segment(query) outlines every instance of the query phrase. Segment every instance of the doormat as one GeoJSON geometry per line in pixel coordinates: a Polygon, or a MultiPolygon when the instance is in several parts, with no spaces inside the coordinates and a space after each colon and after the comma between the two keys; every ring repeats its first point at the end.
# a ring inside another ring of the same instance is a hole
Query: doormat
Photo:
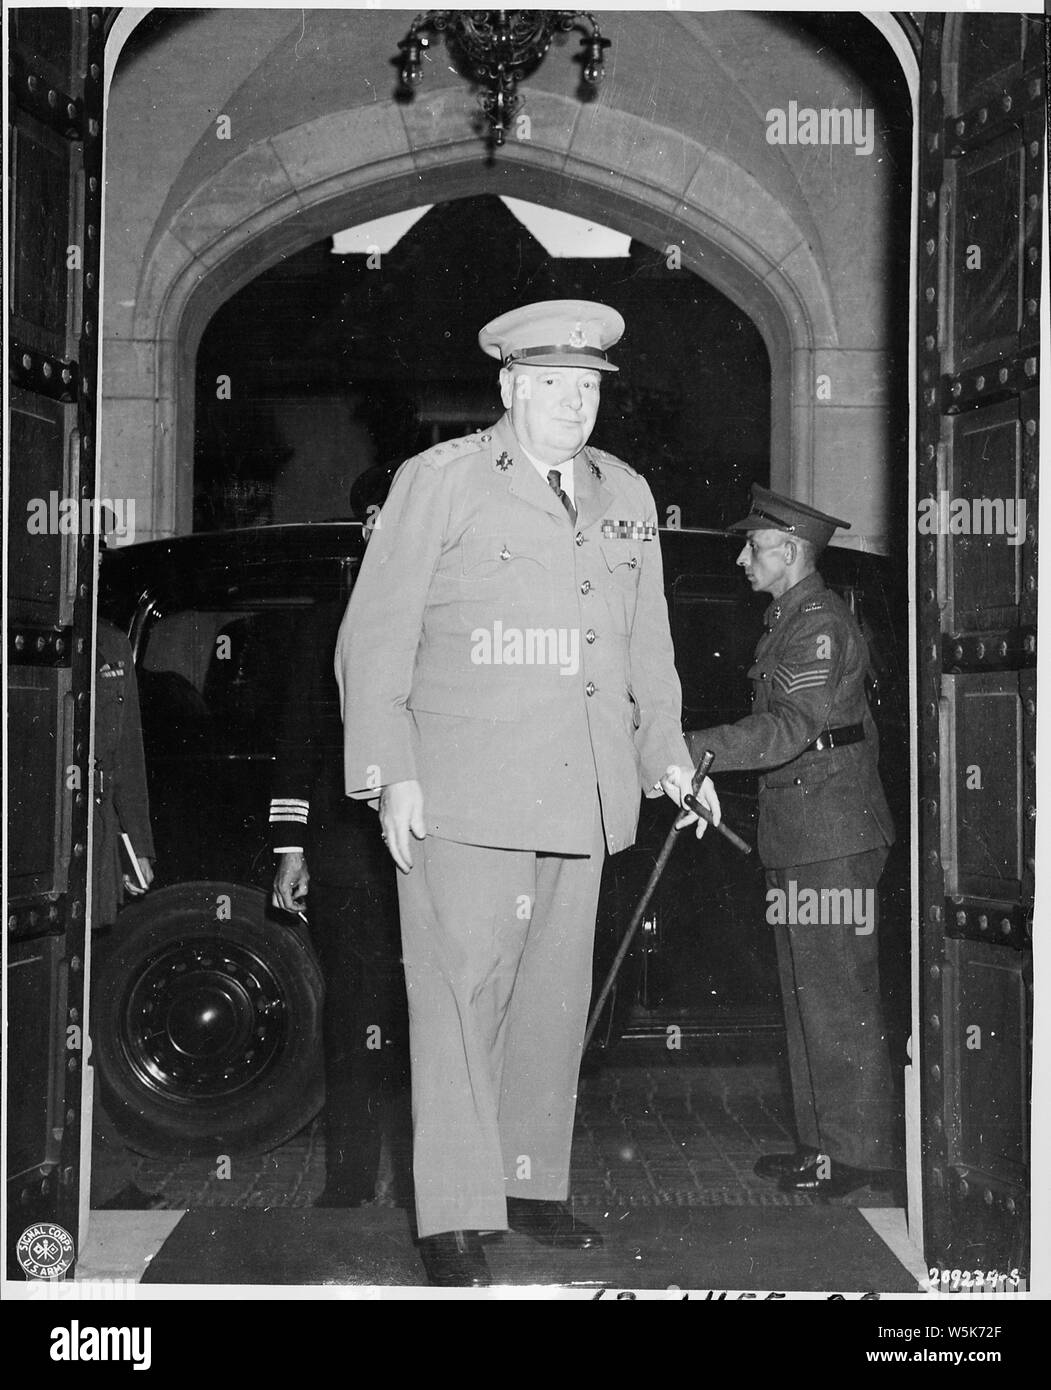
{"type": "MultiPolygon", "coordinates": [[[[830,1293],[917,1292],[917,1283],[857,1210],[843,1206],[650,1208],[585,1215],[604,1234],[605,1246],[591,1251],[549,1250],[514,1232],[486,1238],[486,1251],[495,1284],[546,1285],[648,1289],[671,1287],[700,1290],[821,1291],[830,1293]]],[[[188,1211],[150,1263],[142,1282],[161,1284],[422,1286],[426,1282],[405,1211],[379,1207],[345,1210],[278,1208],[258,1210],[202,1209],[188,1211]]]]}

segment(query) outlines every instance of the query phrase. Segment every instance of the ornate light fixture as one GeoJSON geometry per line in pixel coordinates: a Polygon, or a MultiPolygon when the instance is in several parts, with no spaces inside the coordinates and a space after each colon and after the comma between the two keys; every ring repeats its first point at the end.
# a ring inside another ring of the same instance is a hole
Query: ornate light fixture
{"type": "Polygon", "coordinates": [[[594,95],[604,74],[604,51],[611,43],[602,37],[593,14],[579,11],[457,11],[435,10],[418,15],[398,47],[403,57],[397,61],[403,96],[410,96],[423,76],[422,53],[430,44],[429,34],[442,35],[459,70],[484,88],[478,99],[490,126],[486,136],[491,148],[504,145],[507,127],[522,103],[516,89],[519,82],[538,68],[556,33],[581,30],[582,84],[585,96],[594,95]]]}

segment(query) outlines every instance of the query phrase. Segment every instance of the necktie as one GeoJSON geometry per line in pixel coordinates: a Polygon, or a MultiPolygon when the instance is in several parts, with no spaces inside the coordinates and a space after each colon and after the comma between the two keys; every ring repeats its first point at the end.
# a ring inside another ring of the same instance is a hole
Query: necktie
{"type": "Polygon", "coordinates": [[[561,486],[561,472],[557,469],[550,469],[547,474],[548,481],[553,490],[566,509],[572,523],[575,527],[577,519],[577,511],[575,506],[561,486]]]}

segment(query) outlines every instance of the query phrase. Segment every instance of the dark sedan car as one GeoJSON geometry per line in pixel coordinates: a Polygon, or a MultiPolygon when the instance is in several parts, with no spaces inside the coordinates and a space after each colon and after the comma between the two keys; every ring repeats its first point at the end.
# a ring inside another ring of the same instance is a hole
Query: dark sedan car
{"type": "MultiPolygon", "coordinates": [[[[157,858],[154,889],[122,913],[109,939],[100,942],[103,976],[92,1032],[109,1111],[131,1146],[150,1154],[251,1152],[273,1147],[308,1123],[323,1103],[319,1021],[324,992],[307,925],[268,906],[272,864],[267,834],[275,740],[283,703],[294,688],[299,632],[310,609],[349,596],[363,547],[360,524],[337,522],[199,534],[123,548],[105,555],[99,606],[130,635],[137,663],[157,858]]],[[[711,833],[699,844],[689,835],[673,855],[596,1036],[592,1063],[624,1035],[759,1040],[778,1036],[781,1016],[772,938],[766,923],[764,879],[758,862],[711,833]]],[[[765,606],[733,568],[737,545],[718,532],[661,530],[666,585],[687,729],[740,718],[749,710],[749,669],[765,606]]],[[[833,548],[821,565],[827,581],[848,599],[869,637],[875,677],[871,701],[881,730],[884,779],[890,794],[907,790],[906,693],[888,565],[878,557],[833,548]]],[[[645,801],[637,846],[606,861],[596,949],[596,980],[603,978],[674,815],[665,798],[645,801]]],[[[903,875],[892,866],[886,878],[885,975],[892,997],[906,988],[907,908],[903,875]]],[[[755,778],[745,774],[717,777],[726,820],[754,845],[755,778]]]]}

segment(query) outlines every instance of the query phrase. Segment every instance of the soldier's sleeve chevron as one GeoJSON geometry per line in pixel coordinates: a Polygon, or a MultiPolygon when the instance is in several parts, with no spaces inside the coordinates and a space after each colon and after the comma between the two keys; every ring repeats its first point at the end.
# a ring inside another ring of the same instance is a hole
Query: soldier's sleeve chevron
{"type": "Polygon", "coordinates": [[[830,664],[802,669],[790,667],[782,662],[774,671],[772,679],[785,693],[791,695],[805,690],[823,687],[827,682],[830,670],[830,664]]]}

